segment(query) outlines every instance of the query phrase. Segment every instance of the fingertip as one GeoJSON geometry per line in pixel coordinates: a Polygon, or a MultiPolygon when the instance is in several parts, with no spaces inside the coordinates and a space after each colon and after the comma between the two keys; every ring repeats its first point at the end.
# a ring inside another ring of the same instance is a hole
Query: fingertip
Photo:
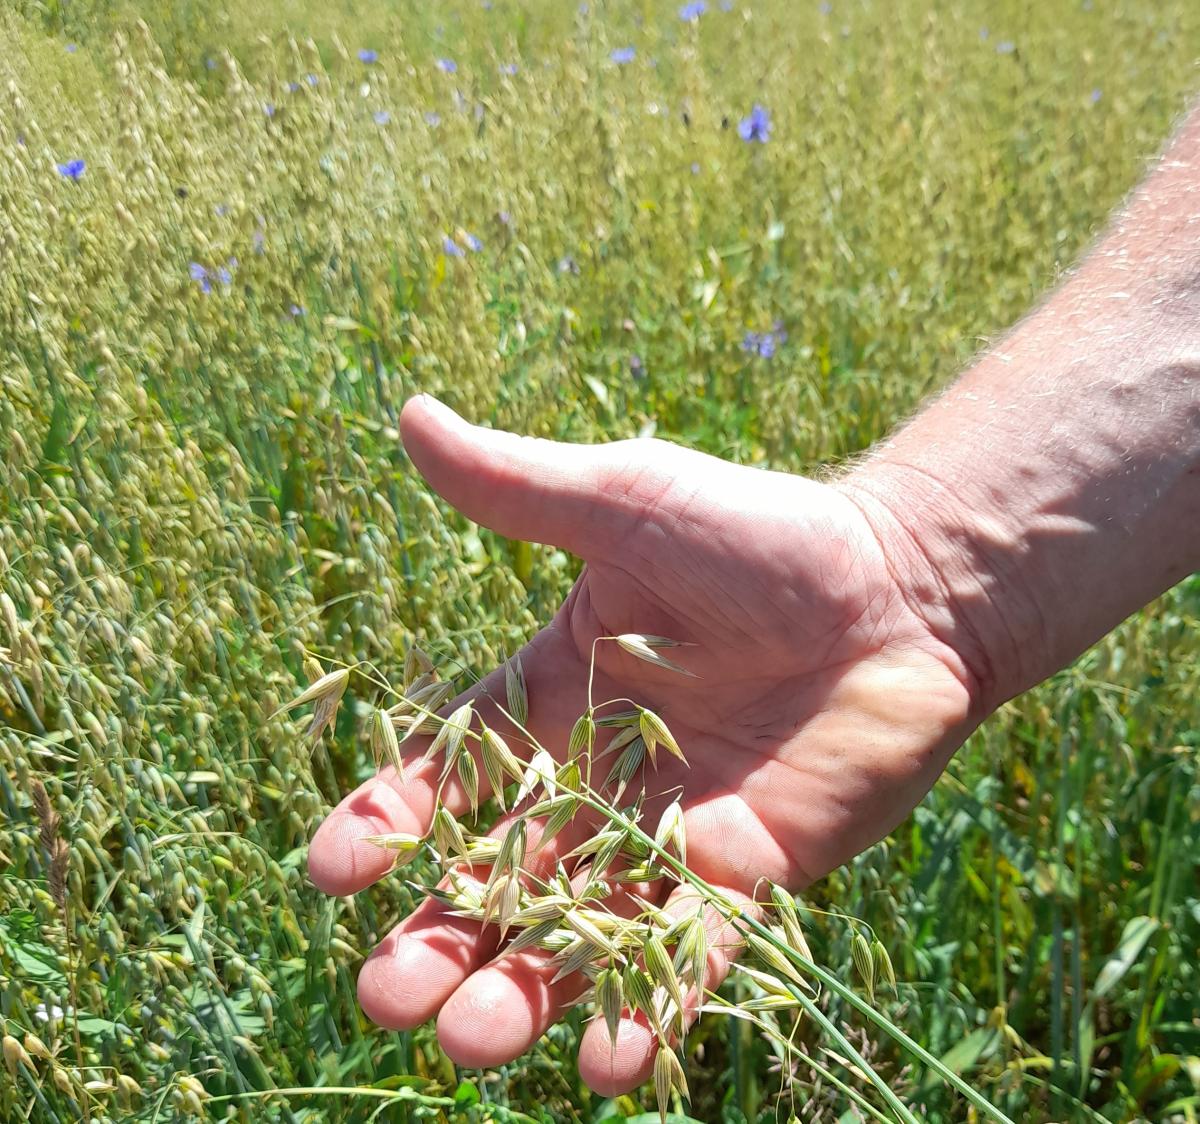
{"type": "Polygon", "coordinates": [[[404,832],[421,835],[425,830],[409,802],[388,779],[391,774],[385,771],[365,782],[343,800],[317,829],[309,846],[308,863],[310,879],[323,892],[338,896],[355,893],[376,881],[392,869],[394,858],[391,852],[367,841],[367,837],[394,832],[404,832]]]}
{"type": "Polygon", "coordinates": [[[526,1052],[542,1032],[531,1006],[529,996],[502,962],[482,969],[464,982],[445,1003],[438,1017],[437,1032],[442,1049],[456,1064],[470,1068],[483,1068],[504,1064],[526,1052]]]}
{"type": "Polygon", "coordinates": [[[615,1042],[610,1035],[607,1024],[601,1019],[595,1019],[586,1028],[580,1045],[578,1062],[580,1076],[597,1095],[608,1097],[623,1095],[647,1081],[652,1074],[657,1043],[653,1031],[644,1022],[629,1018],[619,1020],[615,1042]]]}
{"type": "Polygon", "coordinates": [[[421,938],[394,931],[369,956],[360,970],[357,983],[358,1001],[363,1011],[372,1022],[391,1030],[410,1030],[432,1018],[461,979],[463,965],[440,953],[421,938]]]}
{"type": "Polygon", "coordinates": [[[381,847],[366,841],[366,837],[386,832],[389,828],[377,818],[336,810],[318,828],[309,846],[308,859],[309,878],[323,892],[337,897],[352,894],[376,881],[388,872],[393,864],[393,856],[381,847]]]}
{"type": "Polygon", "coordinates": [[[419,442],[428,436],[429,426],[438,424],[447,425],[462,421],[457,413],[438,399],[427,393],[419,393],[408,399],[401,410],[400,421],[401,437],[407,449],[412,441],[419,442]]]}
{"type": "Polygon", "coordinates": [[[411,981],[414,960],[419,960],[419,950],[414,949],[411,941],[398,940],[390,949],[380,945],[362,965],[357,982],[357,998],[363,1013],[375,1024],[390,1030],[410,1030],[422,1024],[436,1012],[436,999],[429,992],[413,989],[411,981]]]}

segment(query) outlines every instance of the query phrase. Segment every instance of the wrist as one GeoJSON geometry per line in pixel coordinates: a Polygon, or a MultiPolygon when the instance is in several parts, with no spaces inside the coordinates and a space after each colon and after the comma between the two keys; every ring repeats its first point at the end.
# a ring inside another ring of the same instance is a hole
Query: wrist
{"type": "Polygon", "coordinates": [[[980,501],[927,467],[916,467],[880,456],[862,464],[833,484],[858,507],[880,545],[901,596],[934,636],[956,653],[968,673],[973,713],[982,717],[1041,677],[1030,658],[1046,649],[1041,613],[1021,571],[1019,535],[1007,526],[1002,513],[988,512],[980,501]]]}

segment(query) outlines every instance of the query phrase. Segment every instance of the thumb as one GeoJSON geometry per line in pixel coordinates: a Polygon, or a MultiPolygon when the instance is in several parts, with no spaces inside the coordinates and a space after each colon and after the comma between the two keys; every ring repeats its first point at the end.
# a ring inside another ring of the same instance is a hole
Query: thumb
{"type": "Polygon", "coordinates": [[[617,547],[646,513],[649,494],[647,475],[665,479],[647,463],[645,472],[629,462],[630,443],[576,445],[523,436],[469,424],[432,396],[420,395],[406,402],[399,422],[403,441],[410,458],[434,490],[469,518],[509,538],[557,545],[585,558],[602,556],[617,547]]]}

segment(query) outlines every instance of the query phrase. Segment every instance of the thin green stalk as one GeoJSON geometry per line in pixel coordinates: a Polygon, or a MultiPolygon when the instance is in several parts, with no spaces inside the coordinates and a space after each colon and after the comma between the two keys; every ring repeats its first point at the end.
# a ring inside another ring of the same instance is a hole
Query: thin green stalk
{"type": "Polygon", "coordinates": [[[700,891],[707,900],[736,915],[738,922],[753,930],[770,942],[799,966],[809,972],[902,1046],[976,1107],[986,1118],[1001,1124],[1015,1124],[1012,1120],[937,1058],[856,994],[832,973],[809,960],[778,940],[768,927],[730,904],[717,889],[695,874],[638,827],[625,821],[618,812],[591,796],[581,793],[581,801],[614,823],[623,824],[643,844],[659,856],[679,877],[700,891]]]}

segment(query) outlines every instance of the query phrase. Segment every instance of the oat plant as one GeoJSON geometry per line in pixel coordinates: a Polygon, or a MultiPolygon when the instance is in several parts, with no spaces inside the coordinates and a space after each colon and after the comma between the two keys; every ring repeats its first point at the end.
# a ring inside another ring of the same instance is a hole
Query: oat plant
{"type": "Polygon", "coordinates": [[[542,949],[557,970],[552,983],[576,975],[582,980],[579,1002],[590,1002],[615,1045],[620,1019],[643,1017],[658,1040],[652,1078],[660,1119],[665,1122],[673,1098],[689,1099],[685,1062],[688,1030],[701,1013],[748,1020],[794,1064],[809,1066],[872,1118],[917,1124],[919,1118],[828,1011],[828,995],[856,1010],[872,1030],[884,1033],[969,1101],[982,1118],[1005,1122],[1008,1117],[886,1017],[874,1002],[877,990],[898,991],[887,947],[859,921],[843,918],[852,928],[849,972],[816,963],[804,932],[805,908],[783,887],[764,879],[753,902],[736,902],[689,869],[682,792],[662,791],[654,782],[660,753],[686,760],[685,752],[659,714],[628,698],[594,698],[596,647],[608,641],[661,670],[691,675],[664,653],[683,645],[669,638],[639,634],[599,637],[592,645],[586,709],[575,722],[563,754],[556,756],[526,728],[530,702],[519,656],[505,663],[505,699],[492,699],[510,727],[507,736],[486,724],[472,701],[439,710],[457,691],[423,650],[410,646],[398,689],[368,664],[324,670],[313,657],[304,662],[311,684],[282,709],[314,705],[308,735],[317,745],[332,723],[352,675],[359,675],[380,694],[368,723],[376,767],[391,765],[402,778],[406,759],[441,763],[435,808],[427,833],[391,832],[366,838],[394,855],[393,873],[418,868],[423,876],[408,883],[413,892],[437,898],[452,916],[498,927],[506,956],[527,949],[542,949]],[[530,820],[542,821],[536,847],[542,848],[581,817],[596,830],[556,862],[553,875],[537,874],[529,861],[530,820]],[[675,917],[635,890],[664,880],[691,885],[697,907],[675,917]],[[733,1000],[714,990],[713,952],[730,958],[747,994],[733,1000]],[[849,1074],[849,1081],[806,1053],[797,1036],[804,1019],[819,1028],[827,1056],[849,1074]],[[468,816],[456,817],[441,797],[450,778],[456,777],[471,802],[468,816]],[[615,890],[623,885],[638,908],[631,916],[608,907],[615,890]],[[487,831],[489,794],[499,812],[513,811],[487,831]],[[651,817],[647,807],[666,805],[651,817]]]}

